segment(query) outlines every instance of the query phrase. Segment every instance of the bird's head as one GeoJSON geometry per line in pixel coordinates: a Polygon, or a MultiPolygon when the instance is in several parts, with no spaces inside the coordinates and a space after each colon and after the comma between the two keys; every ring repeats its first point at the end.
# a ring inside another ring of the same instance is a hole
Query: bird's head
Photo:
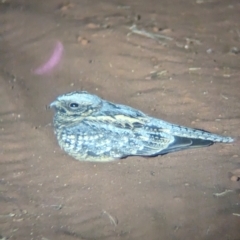
{"type": "Polygon", "coordinates": [[[101,106],[102,105],[102,101],[98,96],[89,94],[88,92],[84,91],[74,91],[76,92],[71,92],[60,96],[54,101],[50,104],[50,108],[53,108],[55,111],[55,120],[56,120],[62,123],[70,124],[81,120],[97,111],[101,106]]]}

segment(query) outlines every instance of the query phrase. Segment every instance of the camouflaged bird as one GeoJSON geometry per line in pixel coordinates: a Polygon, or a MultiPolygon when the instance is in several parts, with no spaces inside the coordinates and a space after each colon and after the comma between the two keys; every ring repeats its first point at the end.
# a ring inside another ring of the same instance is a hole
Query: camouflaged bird
{"type": "Polygon", "coordinates": [[[99,162],[110,161],[131,156],[155,156],[186,149],[208,146],[216,142],[230,143],[235,140],[230,137],[226,137],[214,134],[201,130],[189,128],[169,123],[146,115],[142,112],[128,106],[112,103],[102,99],[97,96],[84,91],[76,91],[59,96],[55,101],[50,104],[50,107],[55,109],[55,114],[53,123],[58,142],[62,149],[67,153],[78,160],[99,162]]]}

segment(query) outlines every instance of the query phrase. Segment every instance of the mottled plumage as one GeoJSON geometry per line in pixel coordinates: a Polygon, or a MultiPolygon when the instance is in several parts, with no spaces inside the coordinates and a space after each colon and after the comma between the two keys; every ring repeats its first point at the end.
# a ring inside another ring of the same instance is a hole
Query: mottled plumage
{"type": "Polygon", "coordinates": [[[234,140],[230,137],[226,137],[214,134],[201,130],[189,128],[169,123],[146,115],[140,111],[124,105],[116,104],[109,102],[87,92],[83,91],[76,91],[59,96],[50,106],[55,109],[54,124],[55,133],[57,137],[59,145],[70,155],[79,160],[86,161],[109,161],[134,155],[143,156],[155,156],[190,148],[208,146],[216,142],[230,143],[234,140]]]}

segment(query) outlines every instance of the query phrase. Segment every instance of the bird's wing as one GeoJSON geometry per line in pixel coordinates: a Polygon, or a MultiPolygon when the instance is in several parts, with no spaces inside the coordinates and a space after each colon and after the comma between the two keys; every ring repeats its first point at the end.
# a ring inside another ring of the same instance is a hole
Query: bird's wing
{"type": "Polygon", "coordinates": [[[178,151],[191,148],[195,148],[207,146],[213,144],[213,141],[205,139],[200,139],[192,137],[184,136],[178,136],[173,133],[175,132],[172,132],[165,128],[166,126],[161,127],[154,125],[150,125],[148,124],[142,129],[137,130],[137,134],[136,138],[141,139],[142,139],[142,143],[145,147],[142,149],[137,151],[137,154],[142,155],[149,156],[153,156],[166,154],[172,152],[178,151]]]}
{"type": "Polygon", "coordinates": [[[170,136],[174,139],[171,143],[165,144],[165,146],[161,149],[152,154],[148,154],[148,152],[142,153],[140,151],[140,154],[144,155],[147,153],[148,157],[149,156],[163,155],[168,153],[173,152],[179,151],[192,148],[196,148],[201,147],[208,146],[213,144],[213,142],[209,140],[197,139],[182,137],[174,136],[170,136]]]}
{"type": "Polygon", "coordinates": [[[69,129],[70,132],[75,134],[77,140],[76,145],[81,145],[81,151],[85,152],[86,155],[94,157],[101,156],[106,156],[112,158],[120,158],[139,155],[144,156],[153,156],[165,154],[169,152],[172,152],[194,147],[198,147],[211,144],[212,142],[207,140],[193,139],[181,137],[173,136],[167,133],[160,131],[156,132],[152,132],[143,128],[134,128],[134,132],[132,128],[116,127],[116,124],[112,124],[109,118],[108,121],[83,121],[79,124],[69,129]]]}
{"type": "MultiPolygon", "coordinates": [[[[86,126],[89,126],[88,134],[92,131],[91,135],[98,136],[97,145],[99,147],[99,151],[102,151],[110,149],[119,153],[123,157],[133,155],[153,156],[166,153],[172,151],[180,150],[186,148],[190,146],[192,142],[188,139],[182,140],[173,136],[160,127],[152,126],[148,126],[149,118],[145,115],[141,115],[136,118],[136,112],[132,112],[132,114],[125,115],[127,114],[116,112],[118,113],[113,114],[92,116],[87,117],[84,122],[85,122],[86,126]]],[[[88,146],[92,145],[90,142],[88,146]]]]}

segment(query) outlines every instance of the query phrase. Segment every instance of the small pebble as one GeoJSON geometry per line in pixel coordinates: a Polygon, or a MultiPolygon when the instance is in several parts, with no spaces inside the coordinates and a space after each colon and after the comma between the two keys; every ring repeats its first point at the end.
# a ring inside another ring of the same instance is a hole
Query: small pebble
{"type": "Polygon", "coordinates": [[[83,45],[86,45],[91,42],[87,39],[80,36],[77,38],[77,41],[83,45]]]}
{"type": "Polygon", "coordinates": [[[85,26],[90,29],[94,29],[99,28],[99,25],[98,25],[94,23],[90,23],[85,26]]]}
{"type": "Polygon", "coordinates": [[[154,28],[153,26],[153,32],[159,32],[159,28],[155,26],[154,28]]]}
{"type": "Polygon", "coordinates": [[[231,181],[236,182],[240,180],[240,178],[234,175],[230,178],[231,181]]]}
{"type": "Polygon", "coordinates": [[[231,53],[235,54],[239,54],[240,52],[240,50],[236,47],[232,47],[230,50],[231,53]]]}
{"type": "Polygon", "coordinates": [[[213,53],[213,50],[210,48],[205,51],[209,54],[213,53]]]}
{"type": "Polygon", "coordinates": [[[66,4],[64,4],[60,6],[60,10],[62,11],[66,11],[74,7],[74,4],[70,3],[66,4]]]}

